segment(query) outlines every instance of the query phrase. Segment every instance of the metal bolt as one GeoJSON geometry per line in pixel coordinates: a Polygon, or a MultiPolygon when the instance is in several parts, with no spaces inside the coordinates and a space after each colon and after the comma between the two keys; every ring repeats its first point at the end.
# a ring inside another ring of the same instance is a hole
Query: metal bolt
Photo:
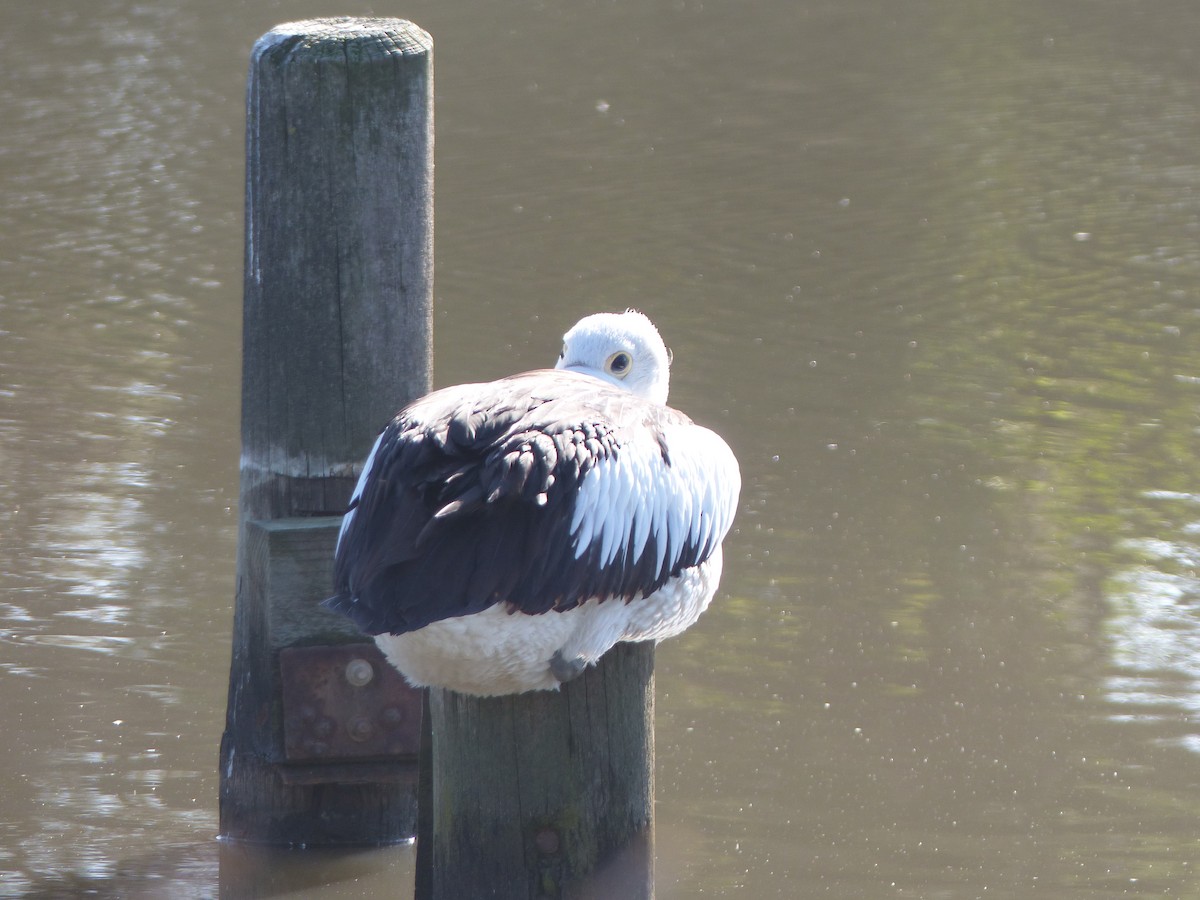
{"type": "Polygon", "coordinates": [[[365,717],[357,717],[348,724],[347,729],[349,736],[354,740],[358,742],[363,742],[368,740],[374,735],[374,729],[370,720],[365,717]]]}
{"type": "Polygon", "coordinates": [[[355,658],[346,665],[345,676],[348,682],[355,687],[362,687],[372,681],[375,675],[373,667],[368,660],[361,658],[355,658]]]}
{"type": "Polygon", "coordinates": [[[558,853],[560,848],[560,838],[558,833],[552,828],[544,828],[535,835],[535,845],[539,853],[549,856],[558,853]]]}

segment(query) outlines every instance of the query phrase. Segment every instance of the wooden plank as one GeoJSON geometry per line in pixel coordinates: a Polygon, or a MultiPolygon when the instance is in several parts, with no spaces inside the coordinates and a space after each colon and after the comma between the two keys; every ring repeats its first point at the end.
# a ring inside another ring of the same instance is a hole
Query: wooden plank
{"type": "Polygon", "coordinates": [[[331,592],[333,555],[341,521],[340,517],[293,518],[272,520],[253,520],[245,523],[245,534],[248,547],[248,576],[262,585],[261,601],[266,609],[266,644],[273,651],[301,644],[362,640],[362,635],[349,620],[319,605],[331,592]]]}

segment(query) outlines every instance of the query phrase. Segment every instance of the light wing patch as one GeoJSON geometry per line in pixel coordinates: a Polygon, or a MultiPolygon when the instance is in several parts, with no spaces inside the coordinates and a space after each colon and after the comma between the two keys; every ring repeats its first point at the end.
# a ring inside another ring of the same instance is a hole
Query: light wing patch
{"type": "Polygon", "coordinates": [[[670,448],[669,465],[655,440],[636,440],[622,445],[616,453],[598,461],[580,483],[571,528],[576,560],[593,548],[601,565],[635,565],[652,544],[655,554],[655,572],[660,575],[676,569],[688,548],[699,549],[698,563],[709,555],[731,526],[741,482],[737,463],[725,442],[708,429],[690,425],[664,425],[663,440],[670,448]],[[627,550],[632,552],[632,559],[620,559],[627,550]]]}

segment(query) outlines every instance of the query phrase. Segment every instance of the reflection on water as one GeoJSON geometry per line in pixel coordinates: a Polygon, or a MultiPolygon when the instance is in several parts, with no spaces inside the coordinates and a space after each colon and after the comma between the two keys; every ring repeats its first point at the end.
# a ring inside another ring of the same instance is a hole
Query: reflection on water
{"type": "MultiPolygon", "coordinates": [[[[1175,3],[1155,17],[1120,2],[912,4],[902,16],[878,1],[755,4],[617,2],[561,8],[420,2],[405,10],[438,41],[438,383],[487,378],[552,361],[562,330],[592,308],[643,307],[675,351],[673,402],[730,438],[746,483],[721,595],[697,627],[658,652],[658,897],[1190,896],[1200,892],[1194,858],[1200,780],[1197,466],[1200,185],[1195,8],[1175,3]]],[[[0,466],[0,687],[5,722],[0,894],[210,897],[219,877],[262,893],[368,897],[411,877],[410,848],[346,857],[217,852],[215,763],[225,701],[235,524],[243,75],[251,41],[274,24],[323,12],[307,0],[199,12],[187,3],[69,2],[15,9],[0,40],[7,71],[0,89],[0,466]]]]}
{"type": "MultiPolygon", "coordinates": [[[[215,827],[213,758],[207,734],[217,732],[226,642],[214,638],[226,624],[231,577],[226,571],[234,489],[222,483],[234,466],[214,463],[236,457],[236,437],[213,434],[207,422],[237,382],[220,374],[237,355],[208,339],[223,317],[211,304],[220,292],[221,244],[236,250],[237,188],[213,190],[209,172],[230,167],[200,157],[223,137],[238,146],[231,126],[192,127],[204,106],[224,100],[220,84],[183,77],[183,58],[168,49],[174,29],[195,33],[171,7],[78,3],[21,11],[0,36],[6,66],[0,103],[6,125],[0,143],[0,232],[0,466],[0,543],[5,563],[0,574],[0,679],[3,683],[5,775],[0,780],[0,894],[59,897],[100,890],[115,896],[138,896],[137,879],[115,889],[130,861],[155,846],[148,884],[171,885],[173,846],[208,842],[215,827]],[[224,243],[208,233],[221,225],[230,232],[224,243]]],[[[212,884],[215,863],[210,859],[198,883],[212,884]]]]}
{"type": "Polygon", "coordinates": [[[1196,728],[1200,711],[1200,580],[1196,577],[1200,561],[1200,548],[1195,541],[1200,525],[1193,519],[1200,499],[1194,492],[1152,491],[1145,496],[1150,503],[1163,508],[1163,522],[1175,525],[1176,536],[1171,539],[1146,538],[1129,541],[1128,550],[1139,560],[1114,576],[1109,592],[1113,612],[1107,623],[1114,672],[1106,679],[1108,699],[1117,706],[1112,719],[1150,727],[1157,741],[1175,743],[1194,753],[1200,753],[1200,729],[1196,728]]]}

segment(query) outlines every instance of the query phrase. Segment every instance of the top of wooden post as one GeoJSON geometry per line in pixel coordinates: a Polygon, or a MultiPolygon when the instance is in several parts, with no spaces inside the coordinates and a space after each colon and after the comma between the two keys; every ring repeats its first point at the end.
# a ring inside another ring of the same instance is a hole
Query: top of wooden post
{"type": "Polygon", "coordinates": [[[372,49],[377,49],[380,56],[396,55],[409,56],[428,54],[432,49],[433,43],[429,34],[411,22],[397,18],[327,17],[284,23],[273,28],[260,38],[253,49],[256,56],[280,45],[287,45],[289,49],[298,46],[309,52],[308,59],[319,58],[323,49],[333,54],[344,54],[346,45],[360,46],[369,55],[372,49]]]}

